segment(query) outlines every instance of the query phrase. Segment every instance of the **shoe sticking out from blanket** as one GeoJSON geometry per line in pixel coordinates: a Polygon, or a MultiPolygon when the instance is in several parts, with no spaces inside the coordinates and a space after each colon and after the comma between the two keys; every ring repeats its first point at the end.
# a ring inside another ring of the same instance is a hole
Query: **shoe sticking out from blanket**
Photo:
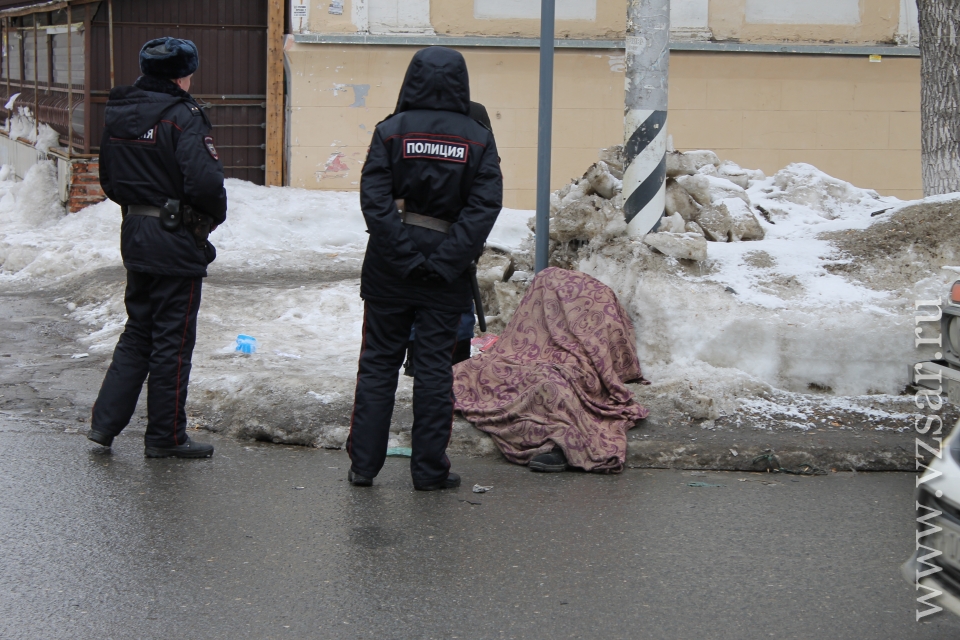
{"type": "Polygon", "coordinates": [[[555,448],[553,451],[538,455],[531,459],[529,466],[532,471],[541,472],[564,472],[567,468],[567,460],[561,448],[555,448]]]}

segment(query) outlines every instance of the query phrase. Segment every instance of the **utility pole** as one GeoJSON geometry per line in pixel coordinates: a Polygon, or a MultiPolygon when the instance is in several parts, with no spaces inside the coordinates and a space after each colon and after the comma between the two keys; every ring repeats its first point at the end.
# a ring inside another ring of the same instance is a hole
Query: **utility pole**
{"type": "Polygon", "coordinates": [[[539,272],[547,267],[549,256],[549,230],[552,130],[554,60],[555,0],[541,0],[541,19],[539,103],[537,181],[535,248],[535,271],[539,272]]]}
{"type": "Polygon", "coordinates": [[[665,209],[669,45],[669,0],[628,0],[626,36],[626,48],[624,176],[623,181],[624,212],[630,236],[641,237],[658,226],[665,209]]]}

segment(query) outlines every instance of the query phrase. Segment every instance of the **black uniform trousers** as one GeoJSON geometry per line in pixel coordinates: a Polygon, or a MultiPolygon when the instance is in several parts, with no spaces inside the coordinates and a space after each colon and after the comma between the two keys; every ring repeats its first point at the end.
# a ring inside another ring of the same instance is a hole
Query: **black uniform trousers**
{"type": "Polygon", "coordinates": [[[201,297],[202,278],[155,275],[128,270],[125,303],[128,319],[119,340],[93,410],[91,425],[94,430],[109,436],[116,436],[127,426],[135,410],[144,381],[148,380],[148,423],[145,438],[146,445],[164,447],[182,444],[187,440],[185,407],[192,355],[196,339],[196,326],[201,297]]]}
{"type": "Polygon", "coordinates": [[[385,461],[399,375],[411,329],[415,325],[414,376],[411,473],[415,486],[426,485],[446,480],[451,465],[445,452],[451,436],[454,404],[453,391],[452,355],[456,345],[461,313],[456,311],[443,311],[415,306],[372,302],[367,300],[364,309],[363,338],[350,434],[347,445],[354,473],[371,478],[377,476],[385,461]]]}

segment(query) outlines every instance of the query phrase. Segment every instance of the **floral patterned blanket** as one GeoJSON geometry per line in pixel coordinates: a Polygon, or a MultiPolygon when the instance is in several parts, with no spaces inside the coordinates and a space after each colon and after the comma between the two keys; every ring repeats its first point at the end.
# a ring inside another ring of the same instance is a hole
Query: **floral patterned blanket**
{"type": "Polygon", "coordinates": [[[478,428],[491,436],[507,459],[518,464],[527,464],[532,457],[561,446],[570,465],[590,471],[622,472],[627,450],[626,432],[650,413],[637,403],[624,382],[642,380],[632,323],[611,289],[584,273],[548,267],[537,275],[498,342],[488,351],[454,366],[455,407],[478,428]]]}

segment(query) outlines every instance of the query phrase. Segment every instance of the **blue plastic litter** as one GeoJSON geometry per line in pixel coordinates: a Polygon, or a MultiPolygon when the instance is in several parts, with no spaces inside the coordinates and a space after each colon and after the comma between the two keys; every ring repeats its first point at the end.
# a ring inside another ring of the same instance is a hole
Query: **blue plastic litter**
{"type": "Polygon", "coordinates": [[[257,339],[251,336],[241,334],[237,336],[235,351],[247,354],[255,353],[257,349],[257,339]]]}
{"type": "Polygon", "coordinates": [[[412,448],[406,447],[393,447],[387,449],[387,456],[396,457],[412,457],[412,448]]]}

